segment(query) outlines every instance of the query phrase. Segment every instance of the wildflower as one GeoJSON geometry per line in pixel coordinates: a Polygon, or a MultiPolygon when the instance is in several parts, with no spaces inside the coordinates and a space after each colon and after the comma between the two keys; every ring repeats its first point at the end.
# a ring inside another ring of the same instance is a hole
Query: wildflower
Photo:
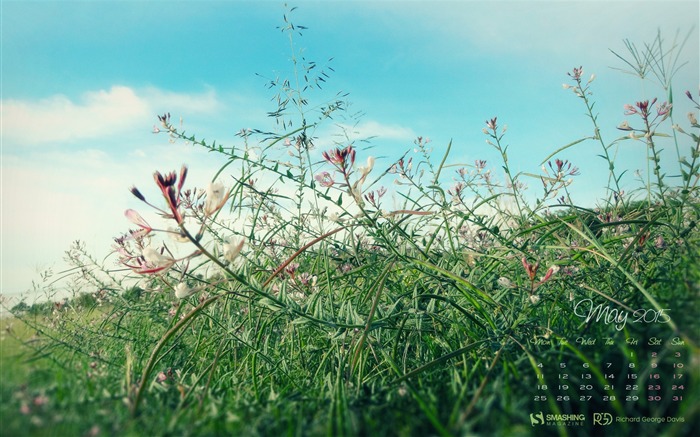
{"type": "Polygon", "coordinates": [[[296,272],[300,266],[300,264],[295,262],[291,263],[285,267],[284,272],[289,275],[292,279],[294,279],[296,272]]]}
{"type": "Polygon", "coordinates": [[[663,102],[657,109],[657,115],[664,118],[661,120],[666,119],[670,113],[671,109],[673,105],[672,104],[668,102],[663,102]]]}
{"type": "Polygon", "coordinates": [[[649,231],[645,233],[641,234],[638,239],[638,243],[639,247],[640,247],[644,246],[650,235],[649,231]]]}
{"type": "Polygon", "coordinates": [[[486,121],[486,125],[487,129],[495,132],[497,128],[497,117],[495,117],[491,119],[486,121]]]}
{"type": "Polygon", "coordinates": [[[534,294],[533,294],[529,296],[529,298],[530,302],[534,305],[538,303],[540,301],[540,297],[534,294]]]}
{"type": "Polygon", "coordinates": [[[231,237],[223,246],[223,253],[224,257],[227,261],[231,263],[237,258],[241,251],[244,245],[245,241],[242,237],[240,241],[236,241],[231,237]]]}
{"type": "Polygon", "coordinates": [[[176,189],[175,185],[178,179],[178,177],[174,171],[163,176],[160,172],[154,172],[154,179],[161,191],[165,199],[172,214],[172,218],[174,218],[178,224],[183,224],[184,218],[179,210],[180,202],[180,192],[186,178],[187,172],[187,167],[183,165],[180,172],[179,182],[176,189]]]}
{"type": "Polygon", "coordinates": [[[387,191],[385,187],[381,187],[380,189],[370,192],[369,193],[365,195],[365,199],[367,199],[370,203],[372,205],[376,208],[379,208],[379,204],[381,199],[387,191]]]}
{"type": "Polygon", "coordinates": [[[323,187],[330,187],[334,185],[334,181],[331,176],[329,172],[325,171],[315,176],[315,180],[323,187]]]}
{"type": "Polygon", "coordinates": [[[625,115],[633,115],[637,113],[637,110],[633,105],[629,104],[625,104],[624,107],[625,111],[625,115]]]}
{"type": "Polygon", "coordinates": [[[133,185],[130,189],[130,192],[141,201],[146,202],[145,196],[142,195],[138,189],[134,186],[133,185]]]}
{"type": "Polygon", "coordinates": [[[497,281],[498,285],[504,288],[512,288],[513,286],[513,284],[508,278],[504,277],[500,277],[497,281]]]}
{"type": "Polygon", "coordinates": [[[541,280],[540,283],[541,284],[549,280],[552,276],[558,272],[560,268],[556,265],[551,265],[553,266],[550,266],[545,275],[541,280]]]}
{"type": "Polygon", "coordinates": [[[228,194],[223,185],[219,182],[213,182],[208,185],[206,192],[206,198],[204,206],[204,211],[206,216],[210,216],[220,209],[225,204],[228,199],[228,194]]]}
{"type": "Polygon", "coordinates": [[[199,290],[191,288],[186,284],[187,283],[181,282],[179,283],[178,283],[174,290],[176,298],[180,299],[184,299],[194,294],[199,290]]]}
{"type": "Polygon", "coordinates": [[[658,249],[663,249],[667,247],[665,240],[662,235],[658,235],[655,240],[655,247],[658,249]]]}
{"type": "Polygon", "coordinates": [[[146,262],[133,269],[138,273],[147,274],[157,273],[168,269],[175,263],[175,259],[169,256],[164,255],[151,247],[145,247],[142,252],[142,258],[146,262]]]}
{"type": "Polygon", "coordinates": [[[162,116],[158,115],[158,119],[161,123],[164,128],[169,129],[170,127],[170,120],[171,116],[170,113],[167,113],[162,116]]]}
{"type": "Polygon", "coordinates": [[[329,152],[326,151],[322,152],[322,155],[325,160],[330,163],[337,167],[341,172],[345,173],[346,170],[354,165],[355,159],[355,149],[350,145],[343,149],[337,148],[329,152]]]}
{"type": "Polygon", "coordinates": [[[375,161],[375,158],[371,156],[368,156],[366,166],[361,167],[357,170],[359,170],[361,174],[360,178],[364,183],[364,181],[367,176],[373,169],[375,161]]]}
{"type": "Polygon", "coordinates": [[[167,374],[165,372],[161,371],[157,376],[156,378],[157,382],[163,382],[167,380],[168,378],[167,374]]]}
{"type": "Polygon", "coordinates": [[[572,72],[566,74],[568,75],[573,79],[577,81],[580,80],[581,77],[583,73],[583,67],[581,66],[577,68],[573,68],[572,72]]]}
{"type": "Polygon", "coordinates": [[[150,233],[152,229],[148,223],[142,217],[138,212],[132,209],[127,209],[125,212],[125,216],[133,223],[140,227],[141,229],[135,233],[132,233],[132,238],[142,237],[150,233]]]}
{"type": "Polygon", "coordinates": [[[683,134],[687,133],[677,124],[674,124],[670,127],[678,132],[683,134]]]}
{"type": "MultiPolygon", "coordinates": [[[[558,179],[566,175],[575,176],[580,174],[578,167],[572,167],[572,164],[566,160],[563,161],[559,159],[555,159],[556,172],[558,179]]],[[[552,165],[551,161],[548,161],[549,168],[555,171],[554,167],[552,165]]]]}
{"type": "Polygon", "coordinates": [[[528,263],[527,259],[524,256],[521,261],[527,273],[530,280],[534,282],[537,271],[539,267],[539,263],[532,264],[528,263]]]}
{"type": "Polygon", "coordinates": [[[300,283],[304,286],[310,286],[312,287],[316,285],[317,281],[317,277],[316,275],[312,275],[308,272],[302,272],[298,277],[300,283]]]}
{"type": "MultiPolygon", "coordinates": [[[[657,98],[655,98],[650,101],[648,100],[636,102],[635,106],[628,104],[624,105],[626,115],[640,114],[641,117],[646,120],[650,113],[650,109],[653,107],[657,100],[657,98]]],[[[660,108],[666,108],[660,111],[666,111],[670,110],[670,105],[667,103],[663,103],[660,108]]],[[[660,115],[662,113],[656,112],[660,115]]]]}
{"type": "Polygon", "coordinates": [[[49,402],[49,398],[46,396],[42,394],[37,396],[33,399],[33,404],[36,406],[41,406],[46,404],[49,402]]]}
{"type": "Polygon", "coordinates": [[[695,126],[696,125],[698,124],[698,121],[694,112],[689,112],[687,115],[687,117],[690,123],[695,126]]]}
{"type": "Polygon", "coordinates": [[[627,120],[626,120],[621,123],[621,124],[617,126],[617,129],[627,131],[632,131],[633,129],[629,124],[627,120]]]}
{"type": "Polygon", "coordinates": [[[368,174],[372,171],[375,160],[373,156],[369,156],[367,160],[367,165],[358,169],[360,173],[360,177],[353,185],[350,189],[350,193],[356,201],[358,205],[363,206],[364,202],[362,199],[362,186],[368,174]]]}

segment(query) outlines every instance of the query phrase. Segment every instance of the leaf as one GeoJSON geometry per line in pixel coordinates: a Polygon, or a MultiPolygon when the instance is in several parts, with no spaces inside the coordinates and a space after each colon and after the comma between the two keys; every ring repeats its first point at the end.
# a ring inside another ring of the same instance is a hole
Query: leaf
{"type": "Polygon", "coordinates": [[[570,143],[558,149],[545,158],[539,165],[543,165],[554,156],[558,153],[571,147],[586,140],[591,139],[593,138],[591,137],[587,137],[580,139],[570,143]]]}
{"type": "Polygon", "coordinates": [[[336,200],[336,204],[339,206],[342,206],[342,192],[339,196],[337,202],[336,200]]]}

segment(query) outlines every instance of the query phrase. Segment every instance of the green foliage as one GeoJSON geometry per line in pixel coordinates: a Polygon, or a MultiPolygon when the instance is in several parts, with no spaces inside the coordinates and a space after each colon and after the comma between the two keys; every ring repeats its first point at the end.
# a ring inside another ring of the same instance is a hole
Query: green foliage
{"type": "MultiPolygon", "coordinates": [[[[611,146],[599,136],[585,140],[598,143],[610,172],[609,195],[598,207],[576,204],[567,189],[578,169],[563,159],[547,160],[549,169],[539,175],[544,191],[533,200],[521,180],[532,175],[511,173],[498,119],[489,120],[483,132],[501,157],[507,180],[498,182],[482,160],[472,166],[447,164],[450,151],[433,163],[427,139],[416,139],[416,155],[405,154],[380,174],[371,158],[362,168],[354,163],[359,150],[351,143],[319,154],[314,147],[316,128],[332,117],[341,117],[346,107],[342,92],[313,107],[308,92],[320,93],[331,72],[293,52],[293,74],[304,80],[270,79],[278,107],[270,112],[281,132],[241,131],[242,145],[228,147],[204,142],[170,124],[169,113],[158,118],[172,141],[183,140],[222,156],[224,163],[205,194],[184,190],[186,172],[158,175],[174,235],[188,255],[174,255],[168,242],[156,250],[155,231],[133,211],[129,215],[140,230],[118,240],[123,265],[132,270],[123,277],[89,256],[78,242],[67,254],[76,269],[75,290],[89,290],[65,302],[15,306],[12,310],[28,331],[6,330],[14,342],[9,353],[4,338],[1,418],[4,432],[33,435],[531,435],[530,414],[545,409],[564,414],[591,414],[612,409],[618,416],[685,416],[687,422],[669,430],[680,435],[690,429],[698,390],[687,390],[684,403],[601,401],[554,401],[557,372],[541,363],[559,362],[589,370],[572,375],[571,386],[593,382],[615,386],[595,393],[625,392],[623,378],[609,382],[607,374],[623,375],[625,369],[649,364],[640,358],[656,352],[661,360],[675,353],[697,361],[700,239],[698,197],[697,135],[675,136],[677,149],[690,148],[692,162],[681,163],[682,185],[674,186],[657,171],[638,196],[621,192],[611,146]],[[615,318],[608,323],[576,314],[588,302],[631,313],[626,324],[615,318]],[[663,347],[644,344],[632,348],[626,340],[643,336],[664,339],[663,347]],[[612,341],[607,347],[588,348],[578,338],[612,341]],[[395,193],[375,186],[383,180],[398,181],[395,193]],[[394,196],[401,207],[386,211],[383,196],[394,196]],[[232,186],[226,189],[215,182],[230,171],[232,186]],[[10,358],[25,370],[4,373],[10,358]],[[642,311],[642,323],[632,323],[634,310],[642,311]]],[[[581,67],[569,74],[575,95],[581,98],[597,133],[601,130],[581,67]]],[[[590,422],[580,429],[550,428],[561,435],[589,435],[592,431],[590,422]]],[[[658,164],[653,135],[638,135],[648,146],[651,162],[658,164]]],[[[658,131],[670,127],[663,114],[645,125],[658,131]]],[[[292,25],[287,14],[282,29],[291,38],[305,27],[292,25]]],[[[630,435],[650,429],[631,423],[618,428],[630,435]]],[[[650,381],[651,368],[639,369],[639,385],[650,381]]],[[[689,388],[700,383],[696,370],[689,373],[689,388]]],[[[134,187],[131,191],[142,201],[147,197],[134,187]]]]}

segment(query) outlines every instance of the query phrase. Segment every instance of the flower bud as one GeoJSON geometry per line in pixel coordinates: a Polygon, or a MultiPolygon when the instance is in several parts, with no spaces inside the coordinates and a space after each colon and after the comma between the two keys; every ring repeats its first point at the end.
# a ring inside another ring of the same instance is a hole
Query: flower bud
{"type": "Polygon", "coordinates": [[[175,288],[175,294],[176,298],[180,299],[184,299],[194,294],[197,290],[191,288],[187,286],[187,284],[183,282],[180,282],[175,288]]]}
{"type": "Polygon", "coordinates": [[[223,253],[224,257],[227,261],[231,263],[237,258],[241,251],[244,245],[245,241],[242,237],[239,242],[232,238],[230,238],[223,246],[223,253]]]}

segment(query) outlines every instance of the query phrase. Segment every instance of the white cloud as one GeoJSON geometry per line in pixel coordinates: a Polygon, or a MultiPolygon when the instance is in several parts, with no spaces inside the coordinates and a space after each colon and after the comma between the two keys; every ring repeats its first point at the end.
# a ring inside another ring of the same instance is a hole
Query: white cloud
{"type": "Polygon", "coordinates": [[[214,90],[210,89],[202,93],[177,93],[151,88],[139,91],[125,86],[113,86],[108,90],[88,91],[75,101],[61,94],[34,101],[11,99],[2,100],[3,122],[2,137],[4,149],[20,146],[30,146],[48,144],[57,144],[104,137],[143,126],[143,120],[152,119],[157,112],[180,110],[189,114],[208,113],[218,110],[222,107],[214,90]]]}
{"type": "Polygon", "coordinates": [[[63,95],[56,95],[36,101],[27,101],[11,99],[3,101],[3,144],[31,145],[49,143],[58,143],[106,135],[122,129],[149,115],[149,106],[142,98],[138,97],[132,89],[120,86],[115,86],[108,90],[92,91],[84,94],[78,103],[63,95]]]}

